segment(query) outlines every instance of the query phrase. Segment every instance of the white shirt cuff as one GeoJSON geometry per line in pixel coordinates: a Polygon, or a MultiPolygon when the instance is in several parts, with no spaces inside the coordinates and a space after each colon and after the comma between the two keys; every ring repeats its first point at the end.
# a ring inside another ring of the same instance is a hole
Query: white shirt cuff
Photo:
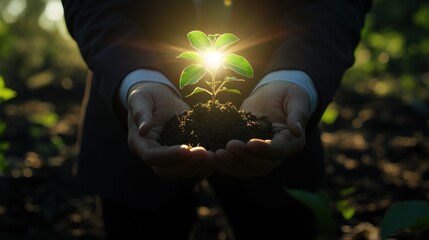
{"type": "Polygon", "coordinates": [[[302,71],[298,70],[282,70],[278,71],[272,72],[264,76],[254,89],[252,93],[258,88],[268,83],[275,81],[284,81],[293,83],[301,87],[306,90],[309,95],[310,99],[310,114],[314,113],[318,104],[318,97],[316,89],[314,84],[312,80],[309,75],[302,71]]]}
{"type": "Polygon", "coordinates": [[[139,82],[157,82],[162,83],[170,87],[174,91],[175,91],[178,96],[182,96],[181,95],[177,88],[167,79],[165,75],[157,71],[144,69],[138,69],[131,72],[125,77],[120,86],[119,93],[120,100],[124,107],[128,109],[127,103],[128,97],[128,93],[131,87],[135,84],[139,82]]]}

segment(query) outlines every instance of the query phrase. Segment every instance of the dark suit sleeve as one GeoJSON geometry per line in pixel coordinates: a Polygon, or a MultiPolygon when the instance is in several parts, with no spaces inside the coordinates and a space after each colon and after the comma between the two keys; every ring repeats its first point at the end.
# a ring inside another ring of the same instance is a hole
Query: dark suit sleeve
{"type": "MultiPolygon", "coordinates": [[[[138,68],[152,69],[162,71],[162,67],[155,53],[151,50],[150,43],[145,39],[144,35],[134,19],[135,5],[133,0],[62,0],[65,13],[66,24],[71,35],[76,41],[83,57],[89,68],[94,73],[93,86],[109,107],[120,106],[117,95],[117,91],[122,80],[128,73],[138,68]]],[[[115,113],[118,113],[117,109],[113,109],[115,113]]]]}
{"type": "Polygon", "coordinates": [[[319,98],[319,104],[315,113],[310,120],[308,124],[309,129],[314,128],[318,123],[323,112],[332,100],[339,85],[344,73],[354,63],[354,51],[360,39],[365,17],[370,8],[371,2],[362,0],[325,0],[311,2],[307,1],[307,3],[300,7],[295,8],[295,10],[288,11],[286,5],[284,11],[286,12],[283,16],[279,28],[282,33],[281,35],[280,46],[275,52],[268,68],[268,72],[285,69],[295,69],[304,71],[311,77],[315,85],[319,98]]]}

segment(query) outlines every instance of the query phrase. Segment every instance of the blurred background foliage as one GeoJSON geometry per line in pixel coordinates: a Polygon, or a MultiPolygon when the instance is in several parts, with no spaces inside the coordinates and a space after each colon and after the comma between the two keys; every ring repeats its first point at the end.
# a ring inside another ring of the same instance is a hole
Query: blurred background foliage
{"type": "Polygon", "coordinates": [[[86,68],[75,43],[69,36],[64,22],[62,5],[60,0],[0,0],[0,79],[2,83],[0,87],[0,96],[8,95],[8,99],[0,100],[0,166],[0,174],[11,175],[15,177],[24,176],[33,176],[35,172],[31,167],[57,166],[70,159],[75,153],[76,131],[80,112],[79,107],[82,99],[86,73],[86,68]]]}
{"type": "Polygon", "coordinates": [[[19,95],[51,85],[69,89],[76,85],[75,81],[82,80],[82,75],[84,72],[84,65],[80,57],[75,44],[69,37],[63,19],[63,12],[60,0],[0,0],[0,73],[6,81],[6,85],[13,89],[17,89],[19,95]]]}
{"type": "Polygon", "coordinates": [[[360,93],[372,93],[381,96],[393,95],[399,97],[408,102],[416,102],[413,104],[420,104],[427,101],[429,97],[428,89],[429,83],[429,1],[415,0],[407,1],[407,4],[399,0],[374,0],[373,8],[367,20],[366,26],[362,34],[362,41],[356,52],[356,61],[354,67],[348,71],[344,79],[343,86],[353,89],[360,93]]]}

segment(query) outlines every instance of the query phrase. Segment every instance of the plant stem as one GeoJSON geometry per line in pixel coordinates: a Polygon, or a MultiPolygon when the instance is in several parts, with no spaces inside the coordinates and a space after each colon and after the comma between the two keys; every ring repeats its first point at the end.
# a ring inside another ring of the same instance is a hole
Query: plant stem
{"type": "Polygon", "coordinates": [[[213,67],[212,82],[212,87],[211,85],[212,91],[212,104],[214,104],[216,99],[216,96],[217,92],[215,88],[216,88],[215,84],[216,72],[216,67],[213,67]]]}
{"type": "Polygon", "coordinates": [[[224,81],[222,81],[221,85],[216,89],[215,94],[217,95],[219,93],[226,82],[224,81]]]}

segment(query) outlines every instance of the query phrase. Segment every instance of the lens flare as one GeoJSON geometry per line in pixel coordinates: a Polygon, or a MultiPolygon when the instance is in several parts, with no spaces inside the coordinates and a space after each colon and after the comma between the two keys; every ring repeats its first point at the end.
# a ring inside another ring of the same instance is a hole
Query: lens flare
{"type": "Polygon", "coordinates": [[[218,67],[221,63],[222,59],[222,54],[218,52],[213,51],[211,52],[206,52],[208,53],[204,54],[204,58],[207,66],[214,68],[218,67]]]}

